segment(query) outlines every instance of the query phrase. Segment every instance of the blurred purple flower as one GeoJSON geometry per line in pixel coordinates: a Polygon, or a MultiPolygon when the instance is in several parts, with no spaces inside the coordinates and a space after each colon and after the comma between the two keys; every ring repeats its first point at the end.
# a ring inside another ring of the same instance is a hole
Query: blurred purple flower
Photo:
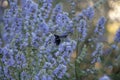
{"type": "Polygon", "coordinates": [[[89,20],[93,19],[95,12],[93,7],[88,7],[88,8],[83,10],[82,12],[89,20]]]}
{"type": "Polygon", "coordinates": [[[65,65],[61,64],[59,64],[59,66],[52,72],[60,79],[64,76],[67,70],[67,67],[65,65]]]}
{"type": "Polygon", "coordinates": [[[116,33],[114,40],[116,42],[120,42],[120,27],[116,33]]]}
{"type": "Polygon", "coordinates": [[[78,32],[80,33],[80,37],[79,35],[80,38],[80,41],[83,41],[87,35],[87,24],[86,20],[82,19],[81,18],[78,28],[78,32]]]}
{"type": "Polygon", "coordinates": [[[41,16],[45,19],[49,17],[49,13],[51,12],[52,6],[52,0],[44,0],[42,7],[40,8],[41,12],[41,16]]]}
{"type": "Polygon", "coordinates": [[[100,78],[98,79],[101,80],[111,80],[109,76],[105,75],[100,78]]]}
{"type": "Polygon", "coordinates": [[[43,65],[43,69],[48,69],[52,68],[52,64],[48,62],[45,62],[44,67],[43,65]]]}
{"type": "Polygon", "coordinates": [[[24,54],[17,53],[15,57],[16,65],[18,68],[24,68],[26,65],[26,58],[24,54]]]}
{"type": "Polygon", "coordinates": [[[102,17],[98,20],[97,25],[94,32],[99,35],[103,35],[104,31],[104,26],[106,22],[106,21],[105,17],[102,17]]]}

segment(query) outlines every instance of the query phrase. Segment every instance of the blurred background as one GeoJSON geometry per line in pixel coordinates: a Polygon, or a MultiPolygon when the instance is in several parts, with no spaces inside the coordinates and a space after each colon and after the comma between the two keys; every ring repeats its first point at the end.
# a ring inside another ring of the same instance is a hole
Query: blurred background
{"type": "MultiPolygon", "coordinates": [[[[107,18],[107,23],[105,27],[106,27],[106,36],[109,43],[112,43],[113,41],[113,39],[117,29],[119,28],[120,24],[120,0],[74,0],[76,3],[76,12],[77,10],[76,14],[77,14],[81,11],[89,6],[94,6],[96,5],[95,11],[95,15],[94,19],[93,19],[95,23],[96,23],[96,22],[100,16],[105,16],[103,17],[107,18]]],[[[66,7],[65,10],[70,10],[68,9],[69,7],[65,5],[67,5],[68,4],[64,2],[64,6],[66,6],[66,7]]],[[[66,1],[64,0],[63,0],[61,1],[66,1]]]]}

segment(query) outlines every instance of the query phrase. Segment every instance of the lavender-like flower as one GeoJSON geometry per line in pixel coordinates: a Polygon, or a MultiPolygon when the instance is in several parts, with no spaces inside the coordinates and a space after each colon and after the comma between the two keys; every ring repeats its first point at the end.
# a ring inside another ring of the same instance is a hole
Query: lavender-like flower
{"type": "Polygon", "coordinates": [[[43,34],[45,34],[49,33],[49,28],[47,24],[45,23],[41,23],[39,26],[39,27],[43,34]]]}
{"type": "Polygon", "coordinates": [[[20,53],[18,53],[18,55],[17,53],[15,57],[16,63],[16,67],[20,68],[24,68],[26,65],[26,59],[24,54],[20,53]]]}
{"type": "Polygon", "coordinates": [[[104,26],[106,21],[105,17],[102,17],[98,20],[97,25],[94,32],[99,35],[103,35],[104,31],[104,26]]]}
{"type": "Polygon", "coordinates": [[[101,59],[100,58],[103,54],[103,44],[102,43],[98,43],[96,46],[96,48],[94,52],[92,53],[93,61],[90,63],[101,62],[101,59]]]}
{"type": "Polygon", "coordinates": [[[52,13],[51,18],[52,22],[54,22],[55,24],[57,14],[60,13],[62,13],[62,8],[61,4],[57,4],[53,10],[52,13]]]}
{"type": "Polygon", "coordinates": [[[62,78],[67,70],[67,67],[65,65],[61,64],[52,72],[60,79],[62,78]]]}
{"type": "Polygon", "coordinates": [[[78,31],[80,34],[79,38],[80,36],[80,41],[84,41],[84,40],[87,35],[87,24],[86,20],[82,19],[81,19],[79,23],[77,29],[78,27],[78,31]]]}
{"type": "Polygon", "coordinates": [[[87,18],[88,19],[90,20],[93,19],[95,12],[93,7],[88,7],[88,8],[83,10],[82,12],[87,18]]]}
{"type": "Polygon", "coordinates": [[[20,75],[20,78],[24,80],[25,79],[29,79],[28,76],[28,74],[24,71],[22,71],[20,75]]]}
{"type": "Polygon", "coordinates": [[[52,64],[48,62],[45,62],[44,66],[43,67],[44,69],[48,69],[52,68],[52,64]]]}
{"type": "Polygon", "coordinates": [[[103,75],[103,76],[98,79],[100,80],[111,80],[109,76],[105,75],[103,75]]]}
{"type": "Polygon", "coordinates": [[[116,42],[120,42],[120,27],[116,33],[114,40],[116,42]]]}
{"type": "Polygon", "coordinates": [[[41,16],[45,19],[49,17],[49,13],[51,12],[52,6],[52,0],[44,0],[42,7],[40,8],[41,10],[41,16]]]}
{"type": "Polygon", "coordinates": [[[8,50],[7,47],[5,48],[3,48],[1,52],[2,52],[2,56],[3,55],[1,60],[5,65],[9,67],[10,66],[14,66],[15,62],[15,61],[13,57],[13,53],[14,54],[12,50],[8,50]]]}
{"type": "Polygon", "coordinates": [[[51,76],[47,75],[43,75],[41,80],[53,80],[53,78],[51,76]]]}

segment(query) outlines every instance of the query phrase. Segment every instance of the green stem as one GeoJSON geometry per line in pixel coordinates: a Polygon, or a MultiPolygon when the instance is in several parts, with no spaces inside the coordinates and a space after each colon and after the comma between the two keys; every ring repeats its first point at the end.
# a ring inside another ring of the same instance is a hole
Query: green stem
{"type": "Polygon", "coordinates": [[[78,73],[78,65],[79,65],[77,61],[78,54],[78,50],[79,42],[77,43],[76,52],[76,57],[77,55],[75,62],[75,72],[76,80],[80,79],[79,78],[78,73]]]}

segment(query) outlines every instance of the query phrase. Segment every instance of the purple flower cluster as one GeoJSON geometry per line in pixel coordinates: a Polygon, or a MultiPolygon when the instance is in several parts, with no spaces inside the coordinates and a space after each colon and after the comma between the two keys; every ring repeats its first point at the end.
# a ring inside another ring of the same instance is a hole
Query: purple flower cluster
{"type": "Polygon", "coordinates": [[[92,53],[93,61],[90,63],[101,62],[101,58],[100,58],[103,54],[103,44],[102,43],[98,43],[96,46],[96,48],[94,52],[92,53]]]}
{"type": "Polygon", "coordinates": [[[52,0],[44,0],[41,8],[40,7],[41,15],[44,19],[48,18],[50,13],[52,9],[52,0]]]}
{"type": "Polygon", "coordinates": [[[114,40],[116,42],[120,42],[120,27],[116,33],[114,40]]]}
{"type": "Polygon", "coordinates": [[[0,38],[0,70],[1,70],[0,74],[2,74],[0,77],[2,79],[26,79],[45,80],[53,80],[56,78],[61,80],[67,71],[67,65],[70,61],[70,57],[73,51],[76,47],[76,42],[73,40],[68,36],[62,39],[60,43],[60,45],[56,45],[55,42],[55,38],[54,34],[63,35],[61,34],[69,35],[70,32],[73,32],[73,25],[72,21],[69,17],[66,12],[63,12],[61,4],[57,4],[55,8],[52,11],[52,5],[53,1],[51,0],[46,0],[42,1],[42,5],[39,5],[32,0],[26,0],[23,5],[22,1],[22,6],[18,6],[16,1],[14,1],[10,2],[10,7],[6,12],[4,15],[4,27],[3,31],[4,33],[2,36],[4,43],[2,47],[2,41],[0,38]]]}
{"type": "Polygon", "coordinates": [[[81,19],[79,24],[78,31],[81,35],[80,36],[80,41],[84,41],[85,37],[86,39],[87,33],[87,24],[86,20],[82,19],[81,19]]]}
{"type": "Polygon", "coordinates": [[[83,10],[82,12],[86,17],[86,18],[90,20],[93,19],[95,12],[93,7],[88,7],[88,8],[83,10]]]}
{"type": "Polygon", "coordinates": [[[66,72],[67,70],[66,66],[64,65],[59,65],[53,72],[58,78],[62,79],[62,78],[66,72]]]}
{"type": "Polygon", "coordinates": [[[105,27],[104,29],[104,26],[106,22],[106,21],[105,17],[102,17],[98,20],[96,28],[94,32],[99,35],[103,35],[104,31],[105,27]]]}
{"type": "MultiPolygon", "coordinates": [[[[76,42],[71,36],[75,32],[73,31],[77,31],[79,36],[76,38],[81,42],[85,40],[87,36],[88,28],[88,20],[92,20],[95,12],[94,11],[93,7],[88,7],[87,9],[81,10],[83,11],[76,16],[72,16],[68,13],[63,11],[63,7],[62,4],[57,4],[54,8],[54,1],[52,0],[38,0],[38,4],[32,0],[24,0],[26,1],[21,0],[21,6],[18,5],[16,0],[11,1],[9,0],[10,2],[10,8],[6,10],[6,11],[3,17],[4,22],[4,26],[2,38],[0,38],[0,79],[7,80],[7,79],[14,80],[32,80],[57,80],[61,79],[62,80],[66,75],[68,71],[68,64],[70,63],[71,55],[76,48],[77,43],[76,42]],[[56,46],[57,40],[59,44],[57,44],[56,46]]],[[[98,35],[102,35],[102,34],[104,30],[104,26],[106,21],[104,17],[101,17],[98,22],[95,31],[98,35]]],[[[93,56],[102,52],[97,52],[101,50],[101,46],[98,45],[94,53],[93,52],[93,56]]],[[[71,0],[72,12],[73,14],[75,10],[75,2],[71,0]]],[[[119,42],[119,31],[116,35],[115,41],[119,42]]]]}

